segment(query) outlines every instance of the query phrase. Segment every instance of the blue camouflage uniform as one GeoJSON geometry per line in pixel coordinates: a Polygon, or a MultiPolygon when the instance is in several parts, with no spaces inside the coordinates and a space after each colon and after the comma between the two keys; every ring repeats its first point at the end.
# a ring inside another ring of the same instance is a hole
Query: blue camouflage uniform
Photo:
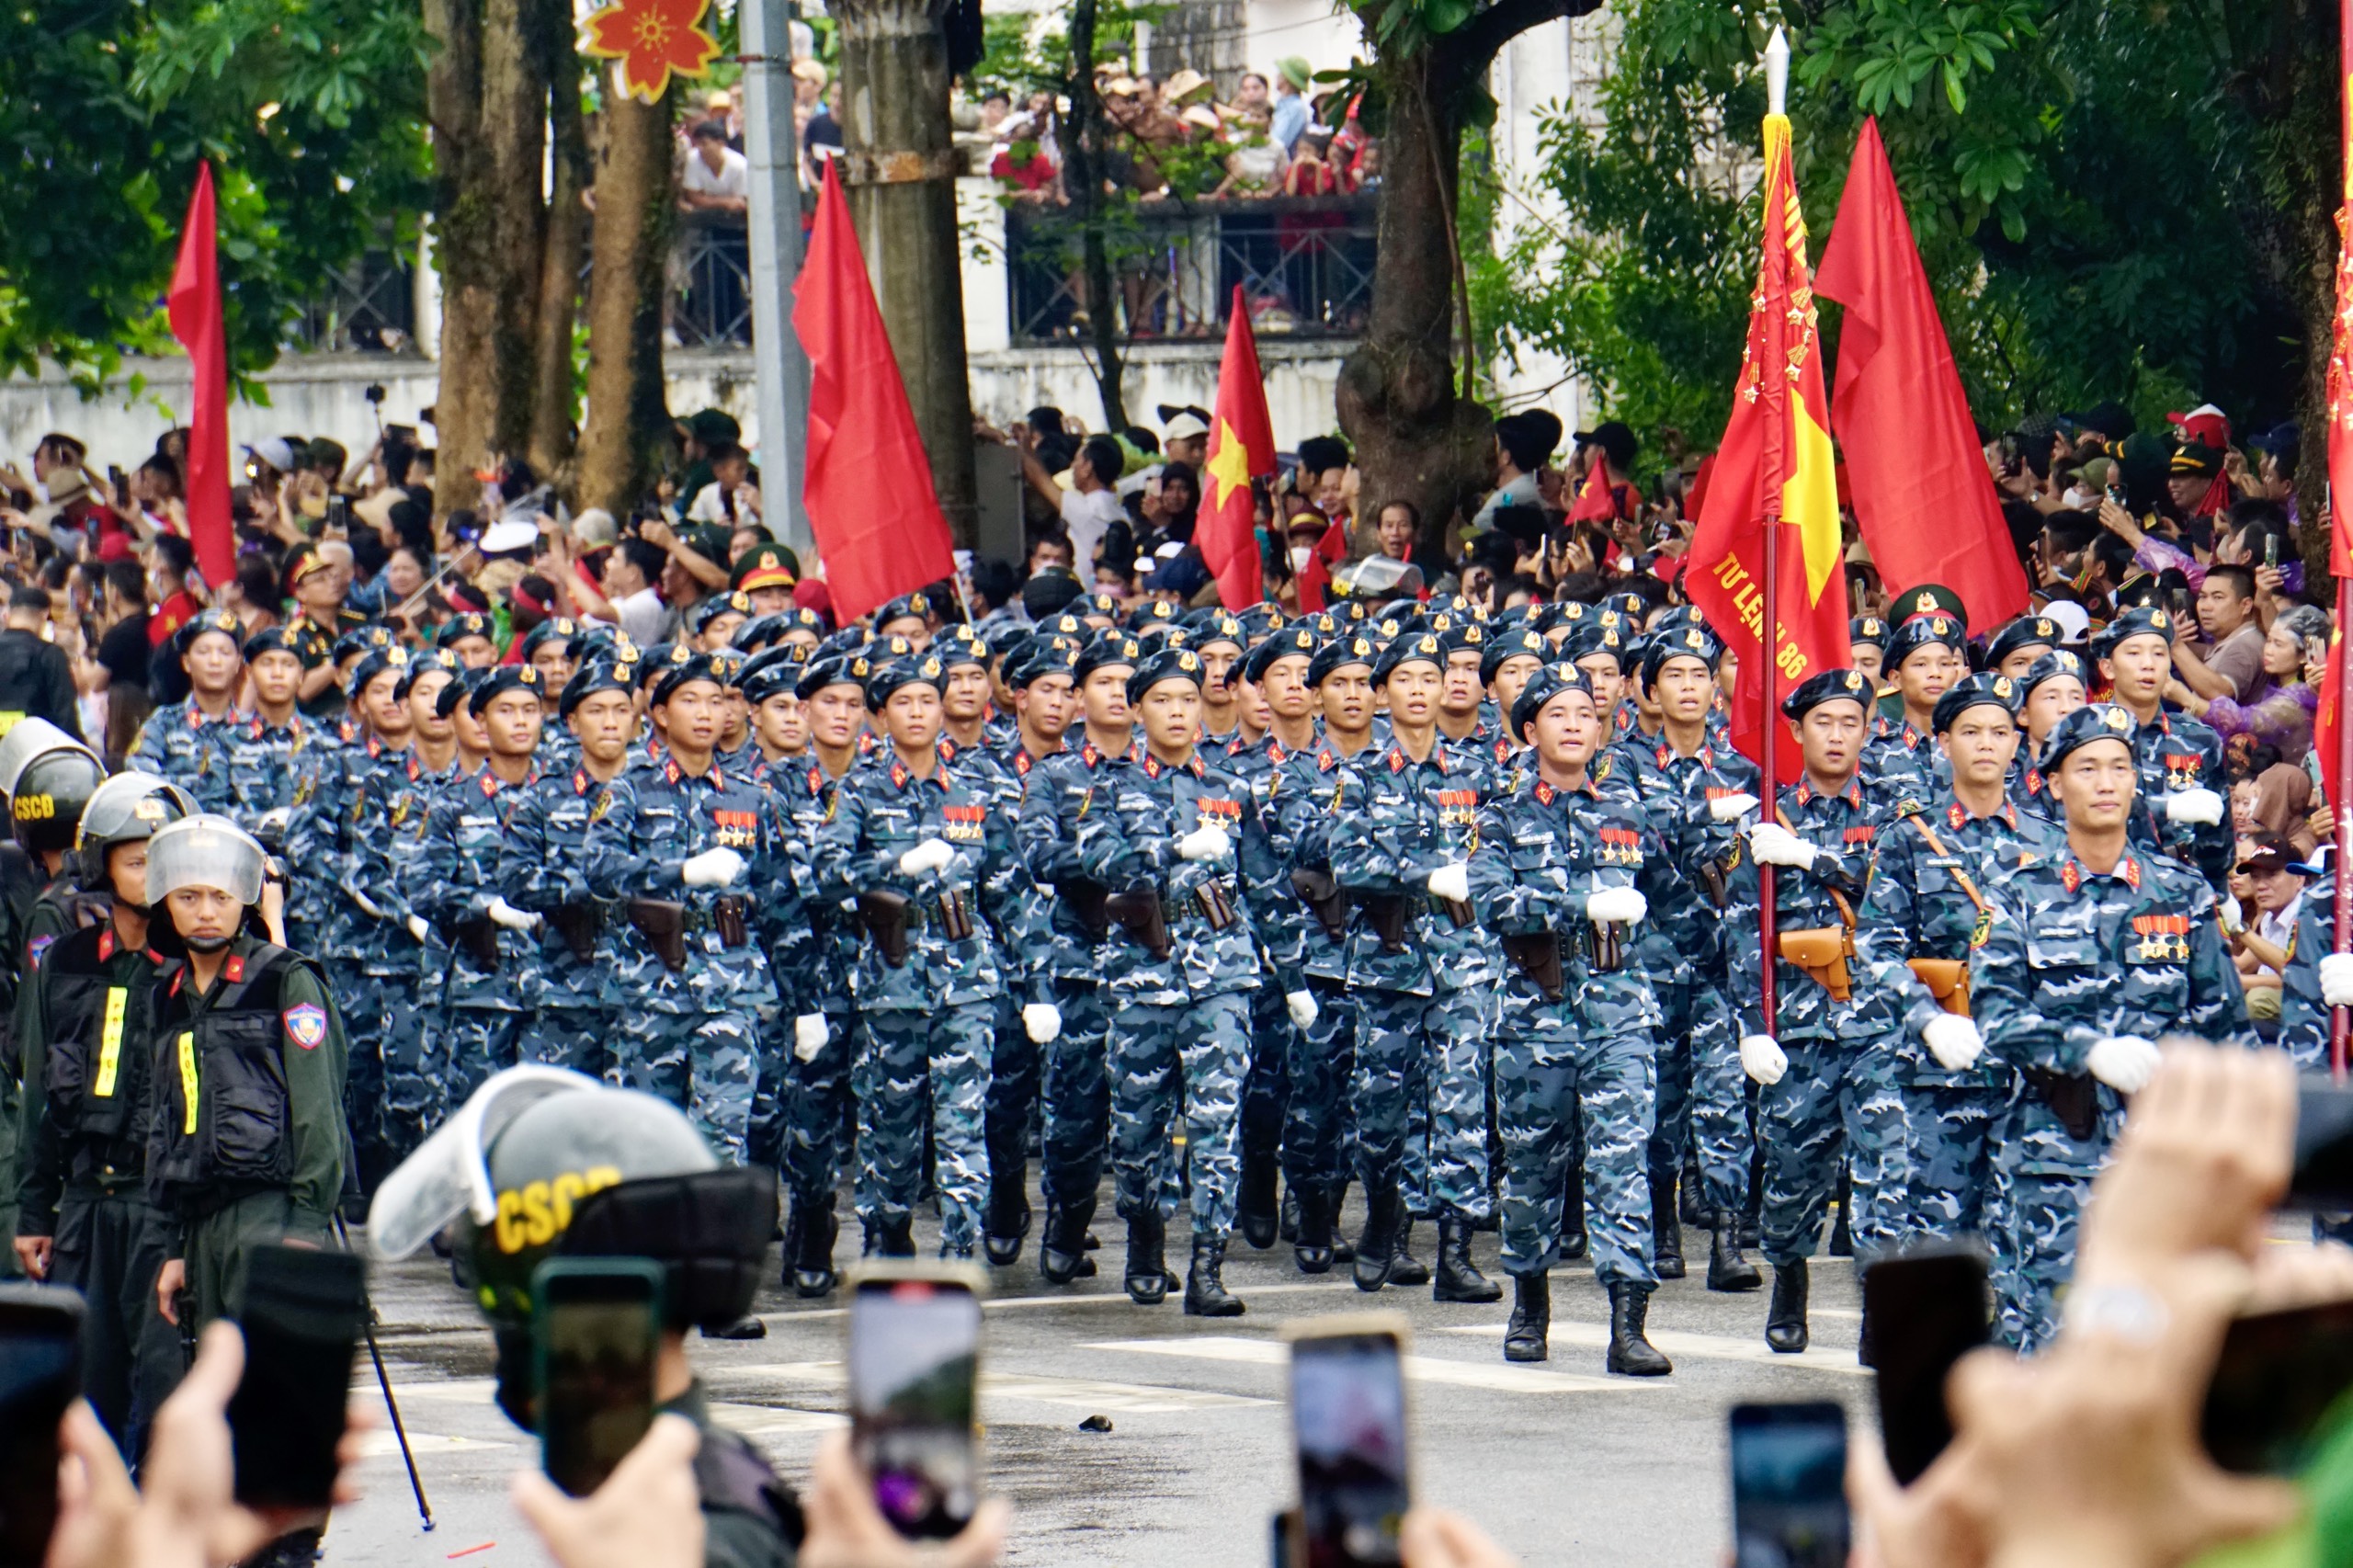
{"type": "Polygon", "coordinates": [[[2175,823],[2165,817],[2166,796],[2200,788],[2227,798],[2229,788],[2219,735],[2207,725],[2182,713],[2160,712],[2154,721],[2135,725],[2131,744],[2139,774],[2139,796],[2147,808],[2133,814],[2132,842],[2170,856],[2200,871],[2218,892],[2223,885],[2233,861],[2234,832],[2226,808],[2218,824],[2175,823]]]}
{"type": "Polygon", "coordinates": [[[421,943],[407,926],[412,914],[430,926],[432,915],[419,903],[433,892],[421,871],[430,807],[439,795],[460,784],[464,776],[459,756],[438,770],[427,767],[413,747],[389,756],[363,785],[361,814],[365,822],[351,868],[352,881],[385,915],[369,928],[371,940],[360,965],[377,985],[384,1017],[382,1051],[384,1077],[379,1117],[388,1143],[397,1153],[413,1151],[455,1104],[442,1008],[452,954],[446,937],[431,929],[421,943]]]}
{"type": "Polygon", "coordinates": [[[450,940],[454,950],[439,1012],[445,1042],[436,1054],[449,1070],[448,1104],[460,1105],[492,1074],[514,1064],[529,1019],[529,1006],[539,989],[539,938],[498,926],[487,913],[493,900],[502,896],[499,875],[507,820],[518,801],[540,780],[534,764],[522,780],[506,781],[486,765],[462,782],[437,792],[429,806],[417,864],[418,911],[450,940]]]}
{"type": "Polygon", "coordinates": [[[606,979],[618,957],[620,914],[589,892],[585,847],[588,826],[609,788],[576,763],[566,771],[543,773],[514,795],[498,845],[495,885],[511,905],[540,915],[544,922],[537,935],[538,960],[531,971],[535,991],[522,998],[529,1021],[517,1049],[517,1060],[560,1066],[618,1081],[613,1042],[618,1021],[607,994],[606,979]],[[585,940],[587,957],[576,955],[574,941],[585,940]]]}

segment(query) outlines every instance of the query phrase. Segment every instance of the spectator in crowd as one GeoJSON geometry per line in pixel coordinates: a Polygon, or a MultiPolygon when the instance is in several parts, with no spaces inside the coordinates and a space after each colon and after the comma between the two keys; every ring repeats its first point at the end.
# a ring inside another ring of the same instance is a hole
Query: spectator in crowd
{"type": "Polygon", "coordinates": [[[748,206],[748,163],[744,153],[730,147],[726,125],[716,119],[708,119],[692,128],[691,151],[687,157],[681,177],[680,208],[687,212],[745,213],[748,206]]]}
{"type": "Polygon", "coordinates": [[[840,89],[837,83],[824,88],[819,105],[809,118],[803,134],[803,145],[813,182],[822,182],[824,161],[841,155],[845,146],[844,137],[837,119],[840,89]]]}
{"type": "Polygon", "coordinates": [[[66,651],[44,636],[52,608],[49,590],[38,583],[19,583],[10,590],[5,627],[0,629],[0,710],[48,721],[78,739],[83,735],[71,661],[66,651]]]}
{"type": "Polygon", "coordinates": [[[1270,134],[1287,158],[1294,154],[1310,120],[1310,107],[1304,95],[1312,78],[1311,69],[1305,58],[1290,55],[1277,62],[1277,76],[1269,125],[1270,134]]]}
{"type": "Polygon", "coordinates": [[[2255,573],[2245,565],[2219,564],[2209,567],[2198,590],[2196,614],[2204,637],[2200,645],[2178,636],[2174,642],[2174,662],[2181,682],[2200,696],[2253,702],[2268,688],[2264,629],[2257,619],[2255,573]]]}
{"type": "Polygon", "coordinates": [[[2311,748],[2319,693],[2308,681],[2307,666],[2316,648],[2325,661],[2331,618],[2316,606],[2298,605],[2278,617],[2267,634],[2249,619],[2227,621],[2253,602],[2237,595],[2247,575],[2242,568],[2218,567],[2210,572],[2199,602],[2201,620],[2210,614],[2210,602],[2228,598],[2214,613],[2233,629],[2204,662],[2178,640],[2174,645],[2178,679],[2166,683],[2165,698],[2214,729],[2226,744],[2242,735],[2272,747],[2289,763],[2301,763],[2311,748]],[[2223,668],[2236,672],[2250,643],[2257,661],[2249,676],[2222,676],[2223,668]],[[2228,689],[2210,697],[2188,681],[2203,676],[2202,687],[2225,686],[2228,689]],[[2256,696],[2242,699],[2234,693],[2250,687],[2256,696]]]}

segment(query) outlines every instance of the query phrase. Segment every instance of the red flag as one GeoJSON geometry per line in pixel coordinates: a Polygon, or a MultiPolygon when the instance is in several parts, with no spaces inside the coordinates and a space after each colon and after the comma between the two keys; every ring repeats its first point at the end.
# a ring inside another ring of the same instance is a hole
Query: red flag
{"type": "Polygon", "coordinates": [[[234,577],[236,551],[231,495],[225,335],[218,273],[216,200],[210,164],[200,164],[167,301],[169,324],[191,359],[193,393],[185,500],[197,563],[207,583],[218,589],[234,577]]]}
{"type": "Polygon", "coordinates": [[[858,244],[835,162],[829,159],[801,276],[795,287],[794,325],[812,364],[803,497],[838,619],[846,623],[893,598],[954,574],[952,537],[935,491],[932,474],[858,244]]]}
{"type": "Polygon", "coordinates": [[[1240,609],[1258,602],[1263,596],[1260,548],[1254,528],[1253,478],[1275,472],[1275,449],[1263,381],[1243,288],[1235,285],[1217,389],[1214,415],[1202,471],[1202,499],[1194,531],[1204,562],[1217,579],[1221,599],[1228,608],[1240,609]]]}
{"type": "Polygon", "coordinates": [[[1608,482],[1608,465],[1602,454],[1597,450],[1570,514],[1570,522],[1614,520],[1618,514],[1617,497],[1608,482]]]}
{"type": "Polygon", "coordinates": [[[1876,123],[1868,118],[1859,137],[1839,210],[1816,280],[1816,292],[1847,305],[1832,403],[1863,538],[1892,592],[1930,582],[1954,588],[1968,608],[1970,630],[1981,633],[2027,610],[2029,593],[1876,123]]]}
{"type": "Polygon", "coordinates": [[[2313,744],[2321,765],[2324,794],[2341,821],[2345,818],[2341,748],[2345,675],[2344,630],[2341,619],[2331,631],[2324,680],[2318,693],[2313,744]]]}
{"type": "MultiPolygon", "coordinates": [[[[1739,687],[1729,722],[1733,744],[1762,765],[1766,709],[1779,724],[1779,696],[1816,673],[1847,665],[1850,644],[1840,526],[1813,296],[1807,273],[1806,234],[1790,166],[1789,121],[1778,113],[1765,119],[1765,242],[1739,384],[1722,441],[1711,462],[1684,584],[1692,602],[1739,655],[1739,687]],[[1773,656],[1765,657],[1765,543],[1768,528],[1777,528],[1773,656]]],[[[1792,737],[1776,745],[1777,783],[1793,783],[1802,769],[1801,751],[1792,737]]]]}

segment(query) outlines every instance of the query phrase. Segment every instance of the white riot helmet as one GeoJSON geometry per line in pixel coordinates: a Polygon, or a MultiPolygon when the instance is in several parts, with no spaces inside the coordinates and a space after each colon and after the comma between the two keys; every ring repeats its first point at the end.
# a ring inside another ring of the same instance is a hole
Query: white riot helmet
{"type": "Polygon", "coordinates": [[[251,908],[261,903],[267,854],[262,846],[228,817],[208,812],[168,823],[150,837],[147,883],[150,903],[162,904],[175,890],[189,887],[215,888],[251,908]]]}

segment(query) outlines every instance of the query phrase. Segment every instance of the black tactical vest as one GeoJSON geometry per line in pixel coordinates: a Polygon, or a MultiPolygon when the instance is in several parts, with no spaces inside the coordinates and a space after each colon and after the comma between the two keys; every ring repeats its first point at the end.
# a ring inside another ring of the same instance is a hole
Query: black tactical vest
{"type": "Polygon", "coordinates": [[[56,940],[44,964],[49,1032],[43,1074],[48,1113],[66,1145],[91,1143],[122,1147],[107,1157],[119,1166],[127,1158],[133,1172],[142,1159],[148,1124],[153,983],[145,976],[127,983],[108,975],[118,949],[111,924],[79,930],[56,940]]]}
{"type": "Polygon", "coordinates": [[[302,960],[284,949],[264,944],[230,959],[218,997],[206,1012],[192,1017],[192,976],[185,968],[156,988],[153,1063],[154,1127],[150,1145],[149,1186],[158,1198],[169,1198],[175,1189],[282,1187],[291,1181],[290,1103],[284,1061],[288,1024],[280,999],[284,979],[302,960]]]}

